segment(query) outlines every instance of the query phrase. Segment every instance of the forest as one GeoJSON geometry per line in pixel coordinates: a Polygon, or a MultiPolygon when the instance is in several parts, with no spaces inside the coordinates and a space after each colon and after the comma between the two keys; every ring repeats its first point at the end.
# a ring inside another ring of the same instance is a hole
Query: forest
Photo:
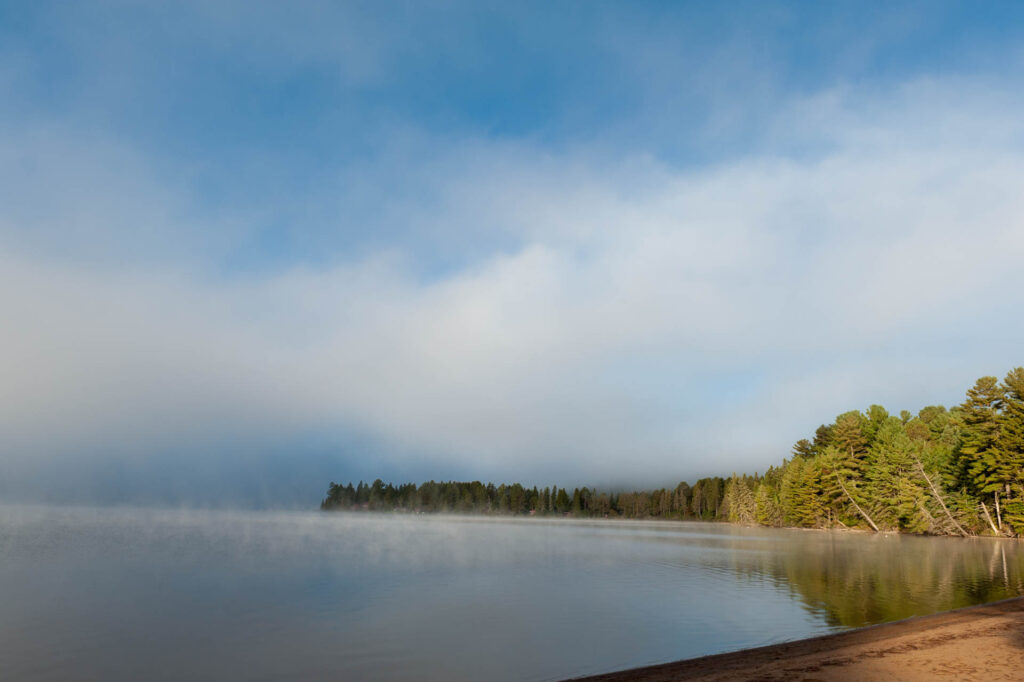
{"type": "Polygon", "coordinates": [[[879,405],[839,414],[833,423],[820,425],[810,437],[796,442],[789,457],[761,474],[703,478],[690,485],[684,481],[672,488],[626,492],[558,488],[474,482],[433,482],[395,486],[380,481],[343,486],[332,482],[320,509],[347,510],[552,515],[611,518],[716,520],[778,527],[839,528],[949,535],[988,535],[1018,537],[1024,536],[1024,367],[1011,370],[1002,381],[992,376],[981,377],[966,393],[965,401],[951,408],[927,406],[914,415],[905,410],[895,416],[879,405]]]}

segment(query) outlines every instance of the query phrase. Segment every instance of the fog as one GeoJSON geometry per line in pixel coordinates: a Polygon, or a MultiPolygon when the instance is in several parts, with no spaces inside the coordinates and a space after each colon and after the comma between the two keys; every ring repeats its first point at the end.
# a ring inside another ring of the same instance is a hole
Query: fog
{"type": "Polygon", "coordinates": [[[0,676],[30,681],[61,679],[261,679],[342,677],[354,680],[410,679],[522,680],[559,679],[788,640],[1004,598],[1024,591],[1024,556],[1017,544],[984,539],[930,538],[739,527],[731,524],[332,513],[0,505],[0,676]]]}
{"type": "MultiPolygon", "coordinates": [[[[490,133],[475,124],[442,129],[428,113],[361,99],[367,84],[404,93],[414,60],[398,49],[404,31],[353,10],[343,50],[316,30],[296,41],[289,27],[318,25],[315,13],[280,22],[258,12],[242,30],[216,13],[195,8],[150,43],[118,34],[103,49],[66,19],[39,27],[63,49],[51,59],[78,59],[79,75],[54,81],[75,97],[61,110],[33,87],[53,65],[26,42],[0,58],[0,236],[0,494],[8,499],[313,507],[330,480],[480,479],[542,485],[669,485],[707,475],[762,471],[786,456],[792,443],[841,412],[879,402],[894,411],[958,402],[975,378],[1017,367],[1024,328],[1017,285],[1024,248],[1019,189],[1024,183],[1020,87],[1015,61],[996,69],[896,69],[885,79],[859,80],[841,64],[802,87],[749,95],[742,85],[769,84],[795,66],[768,65],[749,72],[719,60],[681,85],[721,117],[667,136],[684,103],[666,97],[664,69],[689,61],[670,36],[657,31],[639,52],[622,49],[639,26],[602,20],[590,27],[617,74],[648,74],[636,85],[661,103],[586,124],[569,116],[531,134],[490,133]],[[299,78],[311,64],[334,64],[340,78],[304,94],[355,98],[345,114],[372,144],[359,152],[337,146],[322,159],[313,152],[346,129],[341,118],[310,129],[292,120],[318,108],[300,98],[275,119],[264,109],[251,119],[196,104],[248,102],[230,83],[265,87],[299,78]],[[229,79],[238,57],[203,52],[207,76],[164,73],[157,57],[188,54],[187,46],[249,45],[249,32],[273,37],[240,79],[229,79]],[[196,118],[195,128],[156,115],[174,102],[196,118]],[[303,132],[296,150],[275,136],[303,132]],[[701,90],[718,76],[736,88],[701,90]],[[117,118],[115,101],[142,108],[117,118]],[[149,76],[167,77],[164,95],[149,76]],[[643,138],[642,125],[663,135],[643,138]]],[[[598,95],[570,90],[565,99],[580,108],[598,95]]],[[[437,67],[456,82],[474,77],[437,67]]]]}

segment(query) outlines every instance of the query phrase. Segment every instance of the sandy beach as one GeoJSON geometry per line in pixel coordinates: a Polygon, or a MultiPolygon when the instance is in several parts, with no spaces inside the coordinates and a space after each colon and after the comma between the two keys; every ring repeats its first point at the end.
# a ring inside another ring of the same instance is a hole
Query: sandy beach
{"type": "Polygon", "coordinates": [[[1024,597],[798,641],[584,678],[589,682],[666,682],[672,680],[879,680],[1024,680],[1024,597]]]}

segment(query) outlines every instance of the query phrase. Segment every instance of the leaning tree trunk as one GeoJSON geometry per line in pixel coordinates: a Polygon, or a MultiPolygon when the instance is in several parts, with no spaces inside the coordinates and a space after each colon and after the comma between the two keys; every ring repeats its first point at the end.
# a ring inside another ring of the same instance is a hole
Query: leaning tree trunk
{"type": "Polygon", "coordinates": [[[841,489],[853,504],[856,509],[870,525],[875,532],[879,532],[879,529],[868,515],[860,506],[847,490],[838,471],[836,471],[836,476],[841,489]]]}
{"type": "Polygon", "coordinates": [[[998,535],[1001,534],[995,525],[989,512],[986,506],[982,500],[981,502],[981,506],[988,522],[994,534],[998,535]]]}
{"type": "Polygon", "coordinates": [[[921,474],[930,487],[935,497],[941,506],[947,516],[962,536],[966,537],[969,535],[956,520],[949,510],[942,497],[940,492],[926,473],[920,460],[915,455],[915,461],[921,474]]]}

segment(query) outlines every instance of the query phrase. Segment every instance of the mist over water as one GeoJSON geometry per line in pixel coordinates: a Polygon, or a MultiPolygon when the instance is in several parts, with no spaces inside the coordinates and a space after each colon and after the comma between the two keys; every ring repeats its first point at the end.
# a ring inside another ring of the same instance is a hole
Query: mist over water
{"type": "Polygon", "coordinates": [[[737,649],[950,609],[1024,593],[1024,552],[1013,542],[750,529],[721,524],[612,522],[352,514],[105,509],[7,506],[0,515],[0,678],[26,680],[248,679],[389,679],[522,680],[557,679],[737,649]]]}

